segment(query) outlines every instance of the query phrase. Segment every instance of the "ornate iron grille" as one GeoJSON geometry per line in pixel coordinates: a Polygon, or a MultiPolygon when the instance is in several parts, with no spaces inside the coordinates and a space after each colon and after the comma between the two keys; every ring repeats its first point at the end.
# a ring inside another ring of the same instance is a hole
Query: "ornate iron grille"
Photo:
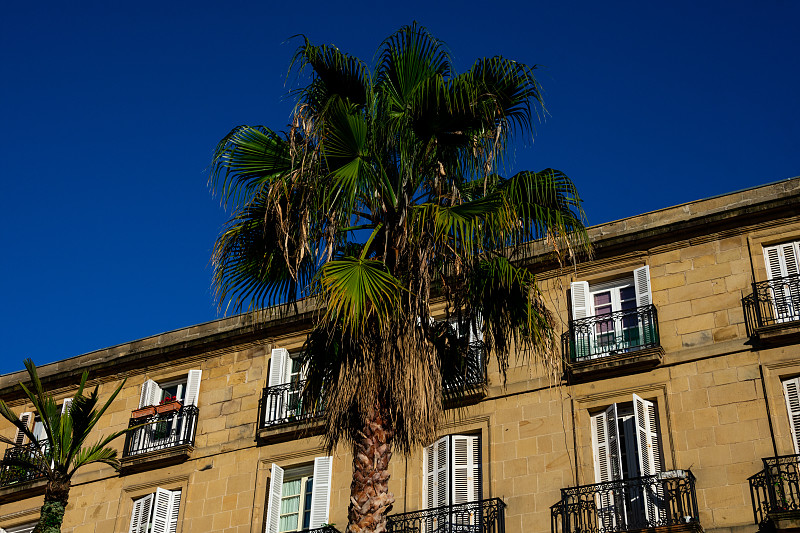
{"type": "Polygon", "coordinates": [[[259,428],[265,428],[282,424],[304,422],[322,415],[324,408],[323,404],[311,405],[303,401],[302,394],[306,384],[306,380],[298,380],[293,382],[264,388],[259,404],[259,428]]]}
{"type": "Polygon", "coordinates": [[[689,470],[675,470],[648,476],[562,489],[562,500],[551,507],[551,533],[610,533],[690,523],[699,521],[694,476],[689,470]]]}
{"type": "Polygon", "coordinates": [[[0,470],[0,486],[5,486],[30,481],[44,477],[44,475],[37,471],[20,465],[10,464],[6,462],[16,460],[23,461],[27,461],[42,465],[48,460],[46,456],[42,454],[42,450],[46,448],[44,441],[41,448],[39,443],[32,442],[24,445],[12,447],[5,450],[4,457],[4,464],[0,470]]]}
{"type": "Polygon", "coordinates": [[[562,347],[564,355],[568,353],[571,361],[577,362],[646,348],[659,346],[660,342],[657,314],[654,304],[626,310],[569,321],[569,330],[562,335],[562,347]]]}
{"type": "Polygon", "coordinates": [[[504,533],[505,529],[504,515],[505,503],[498,498],[493,498],[479,501],[391,515],[387,517],[389,533],[504,533]]]}
{"type": "Polygon", "coordinates": [[[131,456],[182,445],[194,445],[196,427],[199,410],[196,406],[184,406],[177,410],[167,413],[151,415],[130,420],[129,427],[136,428],[127,432],[122,456],[131,456]]]}
{"type": "Polygon", "coordinates": [[[748,478],[750,489],[755,523],[759,526],[759,530],[768,531],[772,529],[770,514],[800,510],[800,455],[789,455],[762,459],[765,468],[758,473],[748,478]]]}
{"type": "Polygon", "coordinates": [[[757,329],[766,326],[800,320],[800,275],[792,275],[761,282],[753,283],[753,292],[742,299],[745,315],[748,335],[752,336],[757,329]]]}

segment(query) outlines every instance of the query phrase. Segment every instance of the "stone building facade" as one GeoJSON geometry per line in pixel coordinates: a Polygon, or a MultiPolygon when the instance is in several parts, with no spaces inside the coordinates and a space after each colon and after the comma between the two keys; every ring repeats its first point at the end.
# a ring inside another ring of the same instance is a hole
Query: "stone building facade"
{"type": "MultiPolygon", "coordinates": [[[[472,366],[476,376],[487,381],[486,393],[468,398],[442,424],[440,439],[407,458],[394,456],[390,486],[397,499],[389,524],[393,532],[522,533],[606,533],[652,529],[732,532],[792,528],[800,502],[797,461],[800,415],[800,177],[665,209],[589,228],[595,255],[577,266],[559,265],[543,249],[531,248],[528,261],[561,325],[563,368],[550,376],[515,353],[504,385],[495,367],[472,366]]],[[[106,398],[124,378],[122,391],[96,429],[103,434],[137,424],[146,425],[116,442],[124,466],[120,473],[101,465],[76,475],[63,528],[64,533],[197,532],[250,533],[345,529],[352,461],[346,448],[329,455],[322,448],[315,416],[322,407],[300,405],[296,396],[303,374],[295,360],[310,322],[310,310],[300,309],[290,316],[237,316],[171,332],[41,366],[44,385],[62,401],[72,395],[84,369],[106,398]]],[[[25,531],[37,519],[43,491],[42,481],[7,468],[0,471],[0,527],[9,533],[25,531]]],[[[15,385],[26,376],[21,372],[0,376],[0,395],[37,430],[36,418],[15,385]]],[[[31,445],[21,438],[5,454],[22,453],[31,445]]],[[[3,419],[0,432],[10,438],[20,437],[3,419]]]]}

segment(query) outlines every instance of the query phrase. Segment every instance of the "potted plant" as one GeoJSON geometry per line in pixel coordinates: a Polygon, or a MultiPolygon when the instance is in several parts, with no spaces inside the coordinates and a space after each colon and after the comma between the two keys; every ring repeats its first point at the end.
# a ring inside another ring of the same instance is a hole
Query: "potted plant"
{"type": "Polygon", "coordinates": [[[182,403],[174,396],[166,396],[155,409],[158,414],[163,414],[168,413],[182,409],[182,403]]]}

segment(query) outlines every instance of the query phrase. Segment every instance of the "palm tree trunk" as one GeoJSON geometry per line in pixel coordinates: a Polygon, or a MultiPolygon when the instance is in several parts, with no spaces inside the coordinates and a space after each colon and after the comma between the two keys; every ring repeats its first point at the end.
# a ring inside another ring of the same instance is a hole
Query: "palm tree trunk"
{"type": "Polygon", "coordinates": [[[351,495],[348,513],[348,533],[384,533],[387,524],[386,516],[391,510],[395,500],[393,495],[388,489],[389,474],[388,467],[392,453],[391,446],[393,431],[389,428],[380,406],[376,405],[371,417],[367,422],[356,443],[353,455],[353,480],[351,484],[351,495]]]}
{"type": "Polygon", "coordinates": [[[65,511],[68,501],[71,484],[69,480],[50,480],[46,486],[44,502],[41,508],[39,521],[32,533],[60,533],[65,511]]]}

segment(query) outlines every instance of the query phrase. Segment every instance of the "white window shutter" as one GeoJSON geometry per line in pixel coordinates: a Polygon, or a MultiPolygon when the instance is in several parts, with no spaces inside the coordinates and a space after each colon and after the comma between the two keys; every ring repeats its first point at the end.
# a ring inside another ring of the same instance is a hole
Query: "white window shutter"
{"type": "Polygon", "coordinates": [[[636,436],[641,476],[653,475],[662,471],[660,442],[656,418],[656,408],[654,403],[643,399],[637,395],[633,394],[634,413],[636,428],[636,436]]]}
{"type": "Polygon", "coordinates": [[[281,348],[275,348],[271,352],[270,368],[268,386],[275,386],[285,383],[285,379],[286,365],[289,358],[288,350],[281,348]]]}
{"type": "Polygon", "coordinates": [[[202,370],[190,370],[188,373],[186,391],[184,404],[186,405],[197,406],[202,373],[202,370]]]}
{"type": "Polygon", "coordinates": [[[155,381],[148,379],[146,379],[143,385],[140,397],[139,408],[155,405],[159,404],[161,393],[161,389],[155,381]]]}
{"type": "Polygon", "coordinates": [[[633,271],[636,296],[637,306],[639,307],[651,305],[652,301],[650,279],[649,266],[645,265],[644,267],[638,268],[633,271]]]}
{"type": "Polygon", "coordinates": [[[312,496],[310,512],[310,518],[309,529],[316,529],[327,523],[330,503],[330,494],[333,458],[329,456],[316,458],[314,462],[312,496]]]}
{"type": "Polygon", "coordinates": [[[149,526],[153,503],[154,498],[154,494],[150,494],[135,501],[133,505],[133,509],[129,531],[129,533],[148,533],[149,526]]]}
{"type": "MultiPolygon", "coordinates": [[[[620,443],[617,428],[617,404],[613,404],[604,411],[593,416],[591,429],[593,442],[596,482],[600,483],[610,481],[617,480],[622,478],[620,443]]],[[[599,501],[598,516],[602,528],[608,530],[615,529],[617,525],[625,516],[625,503],[623,494],[619,494],[614,491],[605,491],[600,494],[599,501]]]]}
{"type": "Polygon", "coordinates": [[[280,511],[284,470],[280,467],[273,463],[271,471],[270,487],[268,497],[268,505],[266,518],[265,533],[278,533],[280,520],[280,511]]]}
{"type": "Polygon", "coordinates": [[[62,417],[70,408],[72,404],[73,400],[73,398],[65,398],[63,402],[61,412],[62,417]]]}
{"type": "Polygon", "coordinates": [[[591,296],[589,290],[589,285],[587,281],[571,282],[571,293],[572,315],[573,320],[576,320],[592,316],[591,296]]]}
{"type": "Polygon", "coordinates": [[[783,249],[784,255],[784,262],[786,266],[786,275],[789,276],[800,274],[800,266],[798,262],[800,258],[800,242],[795,242],[784,245],[783,249]]]}
{"type": "Polygon", "coordinates": [[[593,416],[591,428],[594,452],[595,474],[595,481],[599,483],[621,479],[621,462],[620,443],[617,437],[616,404],[612,405],[604,411],[593,416]]]}
{"type": "Polygon", "coordinates": [[[158,487],[155,494],[155,501],[153,509],[152,526],[151,533],[169,533],[169,525],[171,513],[172,492],[158,487]]]}
{"type": "Polygon", "coordinates": [[[449,505],[449,465],[448,460],[450,453],[450,438],[446,436],[439,439],[429,446],[424,451],[424,466],[425,470],[424,483],[425,504],[428,509],[449,505]]]}
{"type": "MultiPolygon", "coordinates": [[[[34,417],[32,412],[24,412],[19,415],[19,419],[26,428],[30,429],[31,423],[34,417]]],[[[25,433],[21,430],[18,427],[16,433],[14,440],[14,446],[20,446],[24,445],[27,439],[25,433]]]]}
{"type": "MultiPolygon", "coordinates": [[[[658,474],[662,471],[660,442],[656,418],[656,408],[654,403],[643,399],[637,395],[633,393],[634,414],[636,429],[636,436],[640,475],[645,476],[658,474]]],[[[649,491],[644,491],[644,499],[643,503],[646,518],[651,522],[656,522],[664,511],[664,501],[663,486],[657,486],[649,491]]]]}
{"type": "Polygon", "coordinates": [[[181,498],[181,489],[176,491],[172,491],[171,496],[170,508],[170,512],[168,524],[168,533],[176,533],[177,531],[178,520],[180,508],[181,498]]]}
{"type": "Polygon", "coordinates": [[[478,436],[452,435],[451,455],[452,499],[453,504],[459,504],[478,501],[481,499],[480,490],[481,485],[480,440],[478,436]]]}
{"type": "Polygon", "coordinates": [[[790,424],[792,439],[794,445],[794,449],[796,454],[800,453],[800,378],[794,378],[783,382],[785,397],[790,424]]]}

